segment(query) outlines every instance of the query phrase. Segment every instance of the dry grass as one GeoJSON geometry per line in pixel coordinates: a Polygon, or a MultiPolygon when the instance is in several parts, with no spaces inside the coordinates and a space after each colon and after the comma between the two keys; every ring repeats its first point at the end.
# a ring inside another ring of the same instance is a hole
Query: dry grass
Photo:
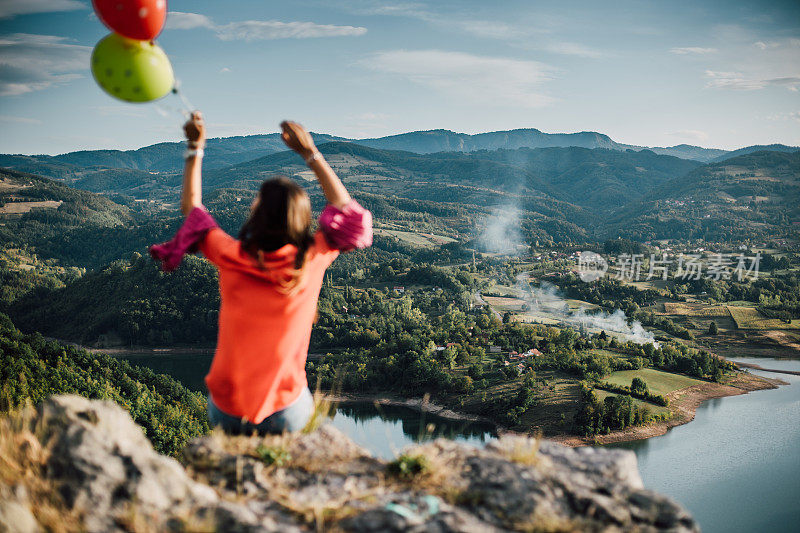
{"type": "Polygon", "coordinates": [[[535,466],[540,462],[541,458],[539,455],[540,435],[534,438],[514,439],[512,444],[502,449],[501,454],[509,461],[524,465],[535,466]]]}
{"type": "Polygon", "coordinates": [[[764,317],[757,309],[750,307],[744,307],[728,306],[727,308],[738,329],[774,330],[783,329],[800,329],[800,320],[793,320],[789,324],[779,319],[775,319],[764,317]]]}
{"type": "Polygon", "coordinates": [[[62,499],[57,487],[47,478],[45,470],[47,461],[50,455],[50,447],[41,443],[37,430],[32,422],[35,412],[29,405],[0,418],[0,485],[7,487],[21,486],[27,491],[29,508],[39,523],[45,530],[55,533],[64,533],[83,530],[81,514],[73,509],[68,509],[62,499]]]}
{"type": "MultiPolygon", "coordinates": [[[[331,418],[331,413],[335,413],[336,409],[336,403],[330,400],[331,395],[322,392],[318,383],[313,396],[314,402],[314,411],[306,426],[302,431],[304,433],[309,433],[315,430],[326,421],[331,418]]],[[[330,393],[335,395],[335,390],[330,393]]]]}
{"type": "Polygon", "coordinates": [[[680,315],[698,317],[729,317],[728,309],[724,306],[707,306],[702,304],[698,304],[678,302],[664,302],[665,313],[671,315],[680,315]]]}
{"type": "Polygon", "coordinates": [[[0,207],[0,214],[24,214],[29,212],[34,208],[44,208],[57,209],[64,201],[54,201],[49,201],[19,202],[8,202],[2,207],[0,207]]]}

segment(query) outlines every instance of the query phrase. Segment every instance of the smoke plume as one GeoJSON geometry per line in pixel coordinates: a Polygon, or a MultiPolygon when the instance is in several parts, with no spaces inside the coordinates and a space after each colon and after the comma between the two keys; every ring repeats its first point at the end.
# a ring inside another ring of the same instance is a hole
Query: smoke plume
{"type": "Polygon", "coordinates": [[[518,287],[529,307],[534,312],[538,311],[551,316],[576,329],[582,328],[591,333],[602,331],[621,335],[626,339],[641,344],[653,343],[657,345],[653,334],[645,329],[639,321],[629,322],[624,312],[618,309],[611,313],[604,311],[594,314],[589,312],[584,307],[571,312],[566,300],[556,286],[545,281],[541,282],[540,287],[531,287],[527,275],[521,275],[518,279],[518,287]]]}
{"type": "Polygon", "coordinates": [[[517,255],[522,244],[522,238],[520,229],[521,215],[521,210],[515,203],[495,208],[486,219],[484,228],[478,239],[478,243],[484,252],[508,255],[517,255]]]}

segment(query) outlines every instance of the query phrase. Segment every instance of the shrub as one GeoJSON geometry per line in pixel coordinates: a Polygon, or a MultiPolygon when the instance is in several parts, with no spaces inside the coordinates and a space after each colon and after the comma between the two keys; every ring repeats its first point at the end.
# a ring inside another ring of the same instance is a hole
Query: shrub
{"type": "Polygon", "coordinates": [[[269,465],[282,466],[291,460],[291,455],[284,449],[280,447],[274,447],[262,445],[259,445],[255,452],[264,464],[269,465]]]}
{"type": "Polygon", "coordinates": [[[387,465],[387,470],[390,474],[402,479],[410,479],[430,471],[430,463],[423,455],[411,455],[403,454],[387,465]]]}

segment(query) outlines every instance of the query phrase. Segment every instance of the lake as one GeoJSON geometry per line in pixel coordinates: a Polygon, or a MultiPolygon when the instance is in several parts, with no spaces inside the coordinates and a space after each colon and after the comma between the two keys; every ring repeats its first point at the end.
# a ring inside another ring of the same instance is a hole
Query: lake
{"type": "MultiPolygon", "coordinates": [[[[774,390],[755,391],[745,395],[708,400],[698,408],[695,419],[688,424],[673,428],[664,435],[644,440],[617,444],[613,446],[633,450],[638,458],[640,471],[646,487],[671,496],[689,509],[706,533],[767,531],[775,532],[800,530],[800,376],[761,372],[753,370],[754,374],[780,379],[791,384],[774,390]]],[[[732,359],[780,370],[800,370],[800,361],[750,358],[732,359]]]]}
{"type": "Polygon", "coordinates": [[[349,436],[358,444],[368,449],[377,456],[387,459],[395,458],[399,451],[410,444],[442,437],[480,447],[489,440],[496,438],[495,428],[491,425],[477,422],[451,420],[420,412],[411,408],[364,403],[340,404],[331,423],[349,436]]]}
{"type": "MultiPolygon", "coordinates": [[[[800,523],[800,376],[766,373],[753,370],[755,374],[779,378],[791,384],[774,390],[758,391],[743,395],[705,401],[698,409],[694,421],[671,429],[665,435],[645,440],[612,445],[634,451],[638,457],[640,471],[646,487],[670,496],[686,507],[696,518],[705,532],[798,531],[800,523]]],[[[405,408],[359,404],[344,404],[339,407],[331,423],[379,457],[390,458],[405,446],[418,441],[442,436],[478,446],[495,437],[491,427],[480,424],[447,420],[405,408]]],[[[204,390],[203,378],[211,362],[211,355],[185,354],[176,352],[125,354],[124,359],[173,376],[193,390],[204,390]]],[[[734,360],[758,364],[769,368],[800,371],[800,361],[789,360],[741,358],[734,360]]]]}
{"type": "MultiPolygon", "coordinates": [[[[451,420],[429,414],[423,414],[411,408],[384,405],[378,406],[368,403],[348,403],[339,405],[331,421],[332,425],[346,433],[356,443],[370,450],[374,455],[390,460],[403,448],[413,443],[443,437],[473,445],[479,446],[496,437],[494,426],[483,423],[451,420]]],[[[210,367],[213,353],[184,353],[177,349],[167,352],[130,352],[118,356],[134,364],[147,367],[157,372],[170,375],[192,390],[205,392],[204,378],[210,367]]]]}

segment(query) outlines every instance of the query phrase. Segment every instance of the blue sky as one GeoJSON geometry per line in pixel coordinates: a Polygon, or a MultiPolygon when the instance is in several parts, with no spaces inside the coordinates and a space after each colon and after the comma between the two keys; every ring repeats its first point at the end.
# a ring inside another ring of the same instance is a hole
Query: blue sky
{"type": "MultiPolygon", "coordinates": [[[[222,136],[274,132],[281,119],[299,120],[312,130],[350,137],[373,137],[409,131],[442,128],[468,133],[532,127],[548,132],[599,131],[620,142],[653,146],[669,146],[682,143],[730,149],[751,144],[781,143],[800,145],[800,1],[776,1],[473,1],[387,2],[375,0],[292,1],[170,1],[167,27],[157,40],[169,56],[186,98],[207,114],[210,136],[222,136]]],[[[180,137],[180,102],[172,95],[154,104],[128,104],[111,99],[96,86],[89,71],[90,49],[108,32],[93,15],[90,2],[75,0],[3,0],[0,4],[0,153],[60,153],[79,149],[134,148],[180,137]]]]}

